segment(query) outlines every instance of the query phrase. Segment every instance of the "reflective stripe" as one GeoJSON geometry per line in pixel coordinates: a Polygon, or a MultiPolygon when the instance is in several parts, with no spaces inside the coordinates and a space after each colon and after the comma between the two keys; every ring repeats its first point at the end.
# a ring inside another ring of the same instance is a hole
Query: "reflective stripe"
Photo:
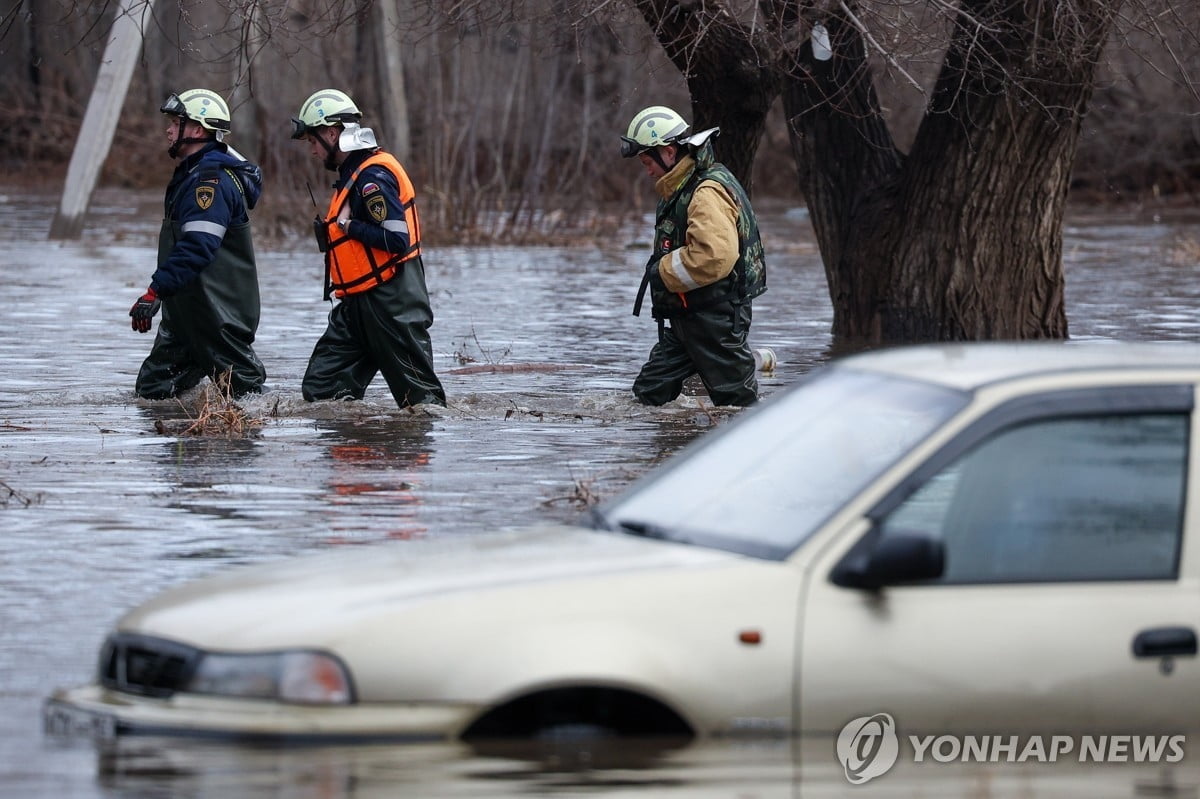
{"type": "Polygon", "coordinates": [[[211,222],[203,221],[192,221],[182,225],[182,233],[185,234],[193,232],[204,233],[215,236],[221,239],[223,239],[228,227],[211,222]]]}
{"type": "Polygon", "coordinates": [[[407,222],[402,220],[386,220],[381,225],[382,228],[389,231],[401,233],[407,236],[408,232],[409,232],[407,222]]]}
{"type": "Polygon", "coordinates": [[[676,255],[680,250],[675,250],[668,253],[660,260],[660,264],[665,264],[665,270],[684,286],[684,291],[690,291],[701,286],[694,280],[683,264],[681,259],[676,255]]]}

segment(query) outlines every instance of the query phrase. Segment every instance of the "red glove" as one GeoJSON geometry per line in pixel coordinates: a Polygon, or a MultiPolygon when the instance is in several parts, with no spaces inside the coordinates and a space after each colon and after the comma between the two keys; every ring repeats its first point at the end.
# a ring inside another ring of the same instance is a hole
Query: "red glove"
{"type": "Polygon", "coordinates": [[[153,288],[148,288],[146,293],[137,299],[129,313],[132,320],[132,329],[137,332],[145,333],[150,331],[152,324],[152,319],[159,310],[161,302],[153,288]]]}

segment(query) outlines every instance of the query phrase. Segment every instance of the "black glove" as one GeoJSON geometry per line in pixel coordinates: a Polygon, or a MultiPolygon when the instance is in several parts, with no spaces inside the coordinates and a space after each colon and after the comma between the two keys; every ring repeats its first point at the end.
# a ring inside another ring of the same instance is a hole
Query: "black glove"
{"type": "Polygon", "coordinates": [[[132,320],[132,329],[137,332],[145,333],[150,331],[153,318],[160,309],[161,302],[153,288],[149,288],[134,304],[129,313],[132,320]]]}
{"type": "Polygon", "coordinates": [[[656,258],[647,263],[645,280],[652,289],[663,291],[667,291],[661,276],[659,269],[659,258],[656,258]]]}

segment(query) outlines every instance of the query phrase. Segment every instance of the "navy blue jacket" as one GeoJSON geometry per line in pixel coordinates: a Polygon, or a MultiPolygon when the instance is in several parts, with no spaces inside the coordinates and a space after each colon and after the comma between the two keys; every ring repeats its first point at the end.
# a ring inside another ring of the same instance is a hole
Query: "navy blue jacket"
{"type": "MultiPolygon", "coordinates": [[[[409,237],[405,222],[405,214],[400,202],[400,190],[391,172],[384,167],[373,165],[362,171],[349,195],[350,221],[348,235],[369,247],[392,253],[402,253],[409,247],[409,237]],[[366,198],[382,193],[386,208],[386,216],[381,220],[376,219],[367,208],[366,198]]],[[[377,151],[363,150],[350,153],[339,168],[339,179],[334,185],[335,190],[344,185],[363,162],[377,151]]]]}
{"type": "Polygon", "coordinates": [[[229,228],[248,222],[248,210],[253,208],[262,194],[262,174],[258,166],[230,155],[224,144],[213,142],[200,151],[187,157],[177,166],[165,193],[164,212],[166,218],[179,224],[183,234],[158,265],[149,286],[162,297],[172,296],[193,281],[200,272],[211,263],[229,228]]]}

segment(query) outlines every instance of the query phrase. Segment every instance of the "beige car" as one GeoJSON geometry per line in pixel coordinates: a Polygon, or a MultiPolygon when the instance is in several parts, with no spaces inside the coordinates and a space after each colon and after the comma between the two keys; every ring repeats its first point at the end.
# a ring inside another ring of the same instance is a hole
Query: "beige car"
{"type": "Polygon", "coordinates": [[[1200,558],[1200,524],[1187,497],[1200,491],[1194,418],[1200,347],[1109,342],[915,347],[838,359],[697,442],[577,527],[564,526],[369,547],[238,569],[171,590],[124,616],[103,647],[94,684],[57,692],[45,705],[48,728],[320,738],[480,738],[585,733],[690,735],[836,733],[854,719],[887,712],[906,733],[1168,734],[1199,727],[1200,558]]]}

